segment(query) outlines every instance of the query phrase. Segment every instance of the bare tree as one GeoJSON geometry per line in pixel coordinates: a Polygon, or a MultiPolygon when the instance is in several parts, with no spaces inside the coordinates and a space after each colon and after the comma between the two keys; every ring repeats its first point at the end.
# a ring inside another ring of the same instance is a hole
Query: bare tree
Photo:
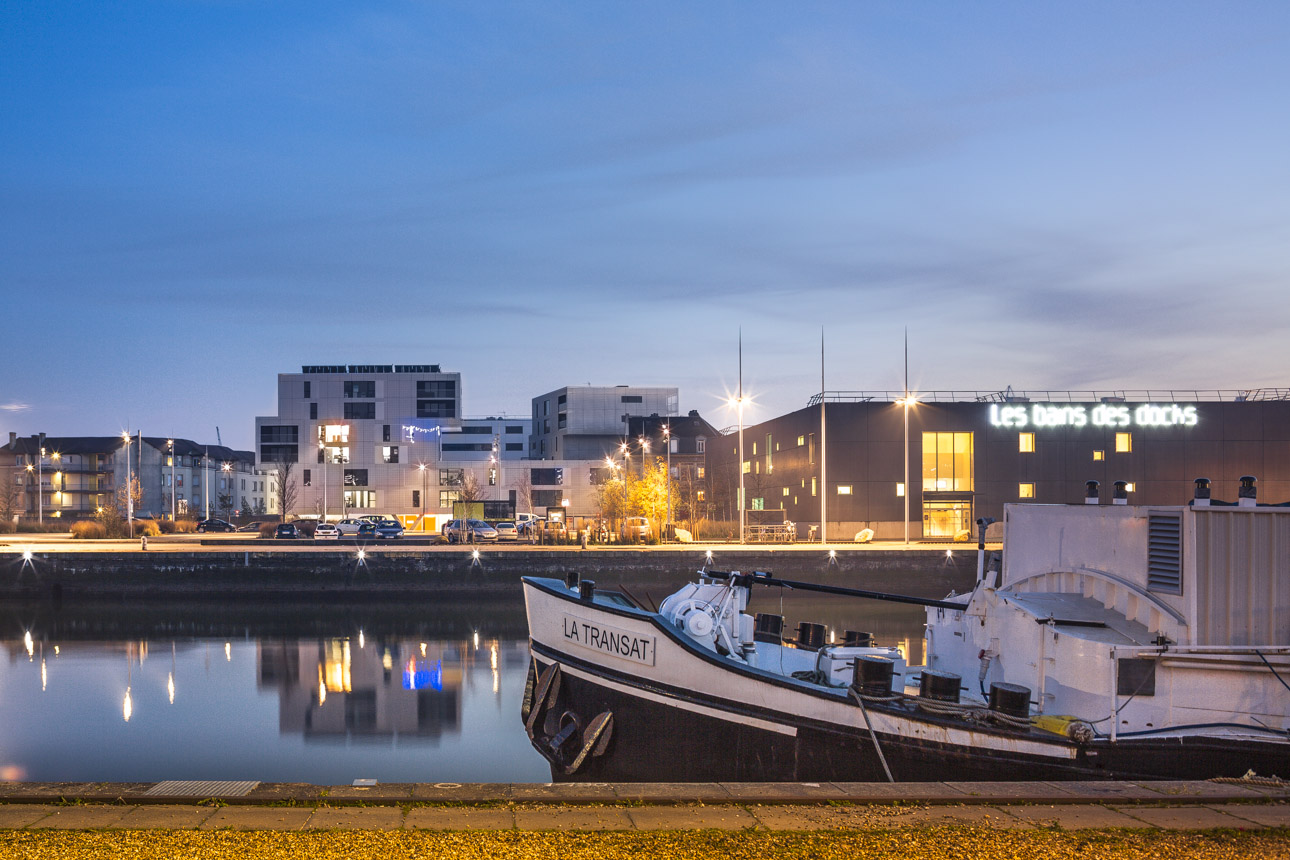
{"type": "Polygon", "coordinates": [[[12,523],[16,515],[20,513],[21,488],[17,482],[18,470],[12,467],[0,468],[0,520],[8,523],[12,523]]]}
{"type": "Polygon", "coordinates": [[[458,500],[464,502],[476,502],[484,500],[483,488],[473,470],[463,470],[460,486],[458,500]]]}
{"type": "Polygon", "coordinates": [[[284,460],[274,461],[271,474],[277,483],[279,494],[279,514],[284,522],[293,510],[297,500],[298,488],[293,474],[296,463],[284,460]]]}
{"type": "Polygon", "coordinates": [[[533,488],[531,480],[531,474],[529,468],[520,468],[518,476],[511,482],[516,494],[516,507],[519,512],[532,512],[532,494],[533,488]]]}

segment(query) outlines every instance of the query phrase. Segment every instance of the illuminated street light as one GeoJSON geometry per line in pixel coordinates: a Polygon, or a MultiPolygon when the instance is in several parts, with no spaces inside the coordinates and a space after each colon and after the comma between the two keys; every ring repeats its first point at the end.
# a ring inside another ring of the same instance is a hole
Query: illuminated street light
{"type": "Polygon", "coordinates": [[[665,533],[668,525],[672,520],[671,497],[671,482],[670,459],[671,446],[670,427],[670,418],[668,422],[663,429],[664,442],[666,451],[666,486],[667,492],[666,519],[664,527],[665,533]]]}
{"type": "Polygon", "coordinates": [[[175,462],[176,458],[175,451],[175,439],[167,439],[167,444],[169,453],[171,470],[171,505],[170,510],[172,523],[177,519],[176,503],[175,462]]]}
{"type": "MultiPolygon", "coordinates": [[[[128,535],[132,540],[133,534],[133,503],[132,480],[130,461],[130,450],[131,438],[128,431],[123,431],[122,435],[127,469],[126,490],[128,535]]],[[[127,705],[129,700],[127,691],[127,705]]],[[[127,713],[126,720],[130,719],[127,713]]]]}

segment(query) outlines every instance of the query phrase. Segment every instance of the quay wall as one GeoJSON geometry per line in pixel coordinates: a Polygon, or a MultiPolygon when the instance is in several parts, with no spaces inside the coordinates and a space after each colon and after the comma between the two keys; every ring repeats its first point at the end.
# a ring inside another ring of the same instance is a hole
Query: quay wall
{"type": "MultiPolygon", "coordinates": [[[[131,603],[162,599],[230,602],[240,600],[330,601],[420,599],[437,595],[515,597],[521,577],[527,575],[560,577],[571,569],[602,587],[673,588],[690,580],[705,561],[704,552],[609,549],[483,552],[477,562],[468,550],[367,550],[361,562],[353,549],[323,552],[36,552],[29,562],[18,556],[0,557],[0,598],[14,600],[109,600],[131,603]]],[[[950,559],[943,550],[838,551],[835,559],[816,551],[724,548],[716,552],[711,568],[722,570],[765,570],[779,577],[934,598],[970,589],[975,578],[976,554],[962,551],[950,559]]]]}

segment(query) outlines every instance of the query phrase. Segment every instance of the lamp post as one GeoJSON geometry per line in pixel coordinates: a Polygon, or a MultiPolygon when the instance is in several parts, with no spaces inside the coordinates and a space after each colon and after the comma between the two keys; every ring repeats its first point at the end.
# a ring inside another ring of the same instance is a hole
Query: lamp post
{"type": "Polygon", "coordinates": [[[125,484],[126,494],[126,510],[128,529],[128,535],[132,540],[133,534],[133,507],[132,479],[130,463],[130,454],[129,447],[131,442],[131,438],[128,431],[124,431],[122,435],[124,445],[125,457],[127,469],[127,479],[125,484]]]}
{"type": "Polygon", "coordinates": [[[233,508],[232,501],[233,500],[230,474],[232,468],[230,463],[224,462],[221,466],[221,470],[224,474],[222,479],[225,483],[229,499],[229,504],[225,511],[225,516],[231,518],[231,512],[233,508]]]}
{"type": "Polygon", "coordinates": [[[37,471],[38,518],[39,523],[43,525],[43,460],[45,456],[46,449],[42,445],[38,452],[37,471]]]}
{"type": "Polygon", "coordinates": [[[203,495],[204,507],[204,518],[210,520],[210,469],[209,446],[205,446],[203,458],[204,478],[203,495]]]}
{"type": "Polygon", "coordinates": [[[739,482],[737,504],[739,515],[739,542],[744,543],[745,527],[745,511],[744,444],[743,403],[741,384],[738,396],[731,399],[730,405],[737,409],[738,421],[738,466],[739,482]]]}
{"type": "Polygon", "coordinates": [[[320,439],[319,444],[323,469],[324,487],[322,497],[322,522],[327,522],[327,460],[328,458],[325,441],[320,439]]]}
{"type": "Polygon", "coordinates": [[[909,445],[909,416],[910,408],[917,402],[907,393],[902,401],[904,422],[904,542],[907,546],[910,541],[909,533],[910,529],[909,504],[910,492],[909,445]]]}
{"type": "Polygon", "coordinates": [[[427,480],[428,478],[427,473],[426,464],[423,462],[418,464],[418,469],[422,474],[422,482],[423,484],[421,498],[421,521],[422,531],[426,531],[426,510],[428,506],[427,491],[428,493],[427,480]]]}
{"type": "Polygon", "coordinates": [[[671,501],[671,482],[670,459],[671,446],[670,427],[670,418],[668,422],[664,427],[663,432],[667,460],[666,467],[666,482],[667,498],[665,530],[672,520],[671,501]]]}
{"type": "Polygon", "coordinates": [[[177,517],[176,504],[175,461],[175,441],[173,438],[167,440],[170,459],[171,473],[171,505],[170,510],[172,522],[176,521],[177,517]]]}

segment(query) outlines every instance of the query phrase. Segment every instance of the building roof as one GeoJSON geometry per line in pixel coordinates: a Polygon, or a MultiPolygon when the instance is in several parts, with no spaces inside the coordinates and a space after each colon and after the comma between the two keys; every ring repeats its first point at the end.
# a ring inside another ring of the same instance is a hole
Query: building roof
{"type": "MultiPolygon", "coordinates": [[[[43,444],[47,451],[73,455],[104,454],[114,453],[122,448],[124,443],[121,436],[81,436],[63,437],[47,436],[43,444]]],[[[254,452],[240,451],[219,445],[202,445],[186,439],[174,439],[176,452],[180,456],[208,456],[214,461],[241,462],[254,463],[254,452]]],[[[15,437],[10,443],[0,447],[0,451],[9,454],[36,455],[41,444],[36,436],[15,437]]],[[[168,451],[169,438],[163,437],[142,437],[144,442],[158,451],[168,451]]]]}

